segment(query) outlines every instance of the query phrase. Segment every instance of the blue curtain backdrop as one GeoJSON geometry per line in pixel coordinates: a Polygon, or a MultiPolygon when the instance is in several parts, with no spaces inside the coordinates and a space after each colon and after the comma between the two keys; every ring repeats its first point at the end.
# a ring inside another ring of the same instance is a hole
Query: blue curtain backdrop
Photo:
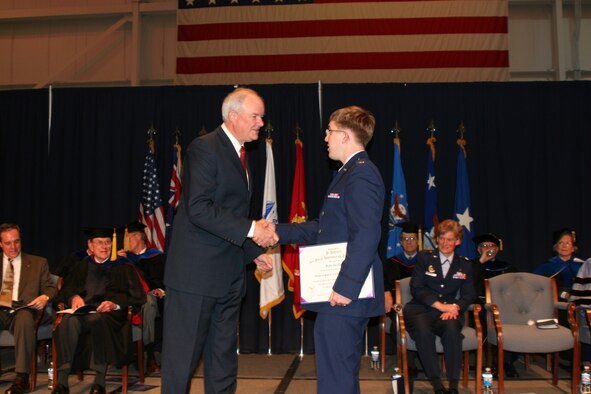
{"type": "MultiPolygon", "coordinates": [[[[567,225],[577,231],[581,258],[591,257],[591,205],[585,201],[591,190],[589,145],[591,141],[591,111],[587,110],[591,87],[589,82],[535,82],[527,83],[415,84],[353,84],[323,85],[323,113],[319,113],[317,85],[275,85],[253,86],[266,100],[266,120],[272,123],[280,221],[288,218],[295,158],[294,143],[296,124],[302,128],[309,218],[316,218],[335,165],[327,159],[323,133],[332,110],[354,104],[368,108],[377,116],[376,132],[367,150],[381,172],[388,191],[392,180],[392,136],[389,131],[397,120],[401,129],[401,155],[406,178],[409,206],[413,220],[422,223],[425,173],[426,129],[432,119],[436,125],[438,210],[441,221],[452,216],[454,207],[458,123],[465,122],[474,233],[493,232],[505,239],[503,257],[525,272],[551,256],[551,232],[567,225]]],[[[18,222],[23,228],[23,250],[48,257],[53,268],[69,252],[86,247],[81,229],[85,225],[122,225],[137,218],[147,130],[152,126],[156,129],[156,158],[162,195],[167,197],[175,129],[180,128],[183,150],[202,128],[210,132],[221,123],[220,105],[231,86],[53,89],[52,132],[48,140],[48,90],[0,91],[0,163],[0,221],[18,222]]],[[[241,317],[240,346],[242,352],[267,352],[267,322],[258,318],[258,285],[248,268],[248,291],[241,317]]],[[[296,352],[300,349],[299,323],[292,318],[290,293],[286,291],[286,300],[273,310],[273,351],[296,352]]],[[[254,191],[252,218],[260,217],[265,160],[263,136],[248,147],[254,191]]],[[[306,315],[304,351],[313,352],[313,316],[306,315]]],[[[384,207],[384,254],[387,240],[387,206],[384,207]]]]}

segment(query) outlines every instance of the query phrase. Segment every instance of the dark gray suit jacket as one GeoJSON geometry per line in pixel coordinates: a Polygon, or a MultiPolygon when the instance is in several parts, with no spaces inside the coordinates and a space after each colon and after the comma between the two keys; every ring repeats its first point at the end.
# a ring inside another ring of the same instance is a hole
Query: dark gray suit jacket
{"type": "Polygon", "coordinates": [[[167,258],[164,281],[166,287],[189,293],[217,297],[225,295],[230,288],[232,282],[240,275],[244,275],[245,265],[265,251],[246,238],[252,222],[248,217],[250,202],[250,194],[246,176],[238,156],[230,140],[220,126],[214,131],[192,141],[188,147],[182,171],[183,192],[173,226],[174,230],[167,258]]]}

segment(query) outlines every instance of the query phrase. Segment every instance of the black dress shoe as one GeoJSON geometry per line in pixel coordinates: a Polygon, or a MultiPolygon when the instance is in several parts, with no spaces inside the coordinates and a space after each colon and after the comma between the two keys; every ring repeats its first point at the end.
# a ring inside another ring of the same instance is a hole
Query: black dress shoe
{"type": "Polygon", "coordinates": [[[51,394],[69,394],[69,387],[67,387],[61,384],[57,384],[53,390],[52,390],[51,394]]]}
{"type": "Polygon", "coordinates": [[[25,394],[25,393],[29,392],[30,388],[28,379],[22,378],[24,377],[17,376],[14,381],[12,385],[5,391],[5,394],[25,394]]]}
{"type": "Polygon", "coordinates": [[[435,389],[434,392],[434,394],[447,394],[447,391],[444,389],[435,389]]]}
{"type": "Polygon", "coordinates": [[[106,394],[106,391],[104,387],[100,385],[95,383],[96,384],[93,384],[89,393],[90,394],[106,394]]]}
{"type": "Polygon", "coordinates": [[[457,389],[453,388],[449,388],[451,389],[448,389],[447,394],[459,394],[457,389]]]}

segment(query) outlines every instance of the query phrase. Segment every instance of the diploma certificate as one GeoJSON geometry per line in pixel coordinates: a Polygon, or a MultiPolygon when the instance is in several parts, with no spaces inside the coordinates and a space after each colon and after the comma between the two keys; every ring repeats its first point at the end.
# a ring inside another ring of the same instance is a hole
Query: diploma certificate
{"type": "MultiPolygon", "coordinates": [[[[345,258],[346,254],[347,242],[339,243],[299,247],[300,267],[300,279],[301,305],[320,302],[327,302],[332,291],[333,286],[340,271],[341,265],[345,258]]],[[[362,287],[358,298],[375,298],[373,278],[373,267],[369,273],[362,287]]]]}

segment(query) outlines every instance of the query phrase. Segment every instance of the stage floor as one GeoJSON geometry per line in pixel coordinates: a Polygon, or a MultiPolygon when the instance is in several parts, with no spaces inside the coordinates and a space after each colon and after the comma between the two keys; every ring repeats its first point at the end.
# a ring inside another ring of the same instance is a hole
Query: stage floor
{"type": "MultiPolygon", "coordinates": [[[[245,354],[239,356],[238,394],[272,394],[276,393],[297,394],[312,394],[316,392],[315,369],[314,355],[304,355],[300,360],[297,355],[289,354],[271,355],[245,354]]],[[[522,362],[518,361],[516,365],[521,377],[517,379],[506,379],[505,389],[507,394],[531,394],[570,393],[570,375],[565,366],[561,367],[559,383],[557,387],[551,385],[551,375],[542,366],[542,358],[538,357],[537,362],[532,365],[531,370],[526,371],[522,362]]],[[[370,369],[370,357],[363,357],[360,374],[362,394],[383,394],[392,393],[390,377],[393,369],[394,357],[388,357],[387,372],[383,373],[370,369]]],[[[159,375],[147,376],[143,385],[138,383],[135,369],[130,368],[130,385],[129,392],[144,392],[148,394],[160,393],[161,381],[159,375]]],[[[0,393],[5,391],[14,377],[12,352],[3,348],[1,352],[3,372],[0,378],[0,393]]],[[[72,374],[69,380],[71,394],[86,394],[90,389],[93,379],[92,373],[88,373],[81,382],[72,374]]],[[[48,393],[46,367],[42,362],[39,367],[37,389],[32,393],[48,393]]],[[[121,377],[118,370],[112,370],[107,377],[107,392],[118,392],[121,377]]],[[[197,369],[190,394],[204,394],[201,367],[197,369]]],[[[414,393],[419,394],[433,393],[429,384],[420,374],[415,384],[414,393]]],[[[467,389],[460,386],[460,394],[474,393],[474,378],[471,374],[467,389]]]]}

